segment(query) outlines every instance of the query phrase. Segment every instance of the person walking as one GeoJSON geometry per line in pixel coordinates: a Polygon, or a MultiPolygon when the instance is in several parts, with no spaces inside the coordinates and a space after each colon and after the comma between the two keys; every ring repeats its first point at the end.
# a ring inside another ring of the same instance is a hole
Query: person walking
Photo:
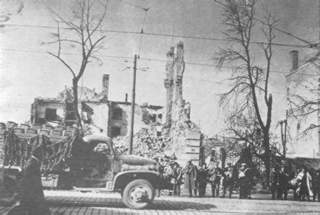
{"type": "Polygon", "coordinates": [[[185,187],[188,191],[189,193],[189,197],[195,196],[197,195],[197,167],[194,165],[193,164],[191,160],[187,162],[187,164],[184,171],[185,173],[185,178],[184,183],[185,181],[185,187]]]}

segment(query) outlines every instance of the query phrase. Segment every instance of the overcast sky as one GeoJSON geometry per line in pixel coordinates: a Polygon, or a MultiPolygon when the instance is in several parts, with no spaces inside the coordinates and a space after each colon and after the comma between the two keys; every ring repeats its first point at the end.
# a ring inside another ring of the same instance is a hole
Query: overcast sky
{"type": "MultiPolygon", "coordinates": [[[[218,48],[226,46],[224,42],[218,40],[190,39],[173,37],[153,36],[135,34],[113,33],[107,33],[104,48],[100,54],[104,65],[91,64],[83,78],[81,84],[100,91],[102,74],[106,73],[110,74],[110,89],[109,96],[111,100],[124,100],[125,93],[131,93],[132,71],[124,68],[132,65],[133,55],[138,52],[142,59],[137,62],[139,67],[149,67],[148,71],[138,71],[137,80],[137,102],[159,105],[165,105],[165,92],[163,83],[166,52],[181,39],[185,45],[185,57],[187,62],[184,80],[184,98],[192,103],[192,120],[200,125],[209,136],[218,133],[223,128],[224,112],[218,105],[219,94],[227,90],[230,85],[225,80],[231,72],[227,69],[220,71],[215,68],[213,59],[218,48]]],[[[66,85],[70,85],[70,75],[63,66],[52,57],[47,54],[47,50],[54,50],[55,46],[42,45],[50,40],[50,34],[56,31],[56,26],[46,6],[55,8],[66,14],[70,13],[64,0],[47,0],[46,2],[38,0],[0,0],[0,108],[0,121],[14,120],[20,122],[28,120],[30,116],[30,106],[36,96],[55,97],[66,85]]],[[[103,29],[110,30],[140,32],[142,27],[145,33],[155,33],[216,38],[223,38],[222,32],[224,28],[219,7],[213,0],[109,0],[108,12],[103,29]],[[140,8],[150,8],[147,14],[140,8]]],[[[317,41],[319,32],[318,1],[314,0],[269,0],[259,2],[259,8],[269,8],[280,20],[279,27],[300,37],[312,41],[317,41]]],[[[271,88],[274,94],[274,103],[273,120],[274,124],[284,116],[286,106],[285,101],[285,81],[284,76],[290,69],[289,51],[298,48],[290,47],[275,47],[275,56],[272,63],[271,88]]],[[[297,45],[305,44],[278,32],[276,42],[297,45]]],[[[299,48],[301,60],[312,54],[312,50],[299,48]]],[[[258,54],[255,59],[260,59],[258,54]]],[[[71,48],[68,52],[73,53],[71,48]]]]}

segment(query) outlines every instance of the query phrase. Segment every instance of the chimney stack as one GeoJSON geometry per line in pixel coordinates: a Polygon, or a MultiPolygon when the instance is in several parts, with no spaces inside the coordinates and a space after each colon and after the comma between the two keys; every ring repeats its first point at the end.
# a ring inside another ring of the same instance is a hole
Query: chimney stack
{"type": "Polygon", "coordinates": [[[102,92],[103,98],[104,100],[108,100],[109,86],[109,74],[104,74],[102,80],[102,92]]]}
{"type": "Polygon", "coordinates": [[[298,60],[299,62],[298,52],[297,50],[293,50],[289,52],[291,57],[292,66],[291,67],[291,71],[293,71],[298,69],[298,60]]]}
{"type": "Polygon", "coordinates": [[[126,93],[125,96],[125,101],[127,104],[128,100],[128,93],[126,93]]]}

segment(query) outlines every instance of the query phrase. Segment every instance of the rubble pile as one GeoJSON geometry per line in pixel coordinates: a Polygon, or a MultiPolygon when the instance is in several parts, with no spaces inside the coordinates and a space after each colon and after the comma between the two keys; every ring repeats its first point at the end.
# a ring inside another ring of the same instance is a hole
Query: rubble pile
{"type": "MultiPolygon", "coordinates": [[[[149,157],[151,158],[164,153],[165,150],[168,146],[170,142],[170,139],[162,136],[158,136],[156,132],[152,128],[148,129],[144,128],[139,131],[134,135],[133,148],[133,153],[144,157],[149,157]]],[[[127,152],[129,149],[129,137],[117,137],[113,139],[113,141],[115,150],[120,154],[127,152]]]]}

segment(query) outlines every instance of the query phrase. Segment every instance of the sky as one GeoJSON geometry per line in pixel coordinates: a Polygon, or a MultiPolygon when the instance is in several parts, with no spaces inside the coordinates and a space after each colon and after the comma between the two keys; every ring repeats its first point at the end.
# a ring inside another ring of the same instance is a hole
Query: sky
{"type": "MultiPolygon", "coordinates": [[[[106,73],[110,75],[109,99],[123,101],[127,92],[131,99],[132,77],[132,69],[125,69],[133,66],[133,55],[139,53],[138,68],[149,67],[147,71],[138,70],[137,77],[137,103],[146,103],[165,106],[165,91],[163,81],[165,74],[165,61],[167,51],[180,40],[184,42],[185,50],[186,69],[183,82],[184,92],[184,98],[191,103],[191,116],[193,121],[198,124],[208,136],[212,136],[223,131],[226,113],[228,108],[219,106],[219,95],[229,89],[230,85],[227,79],[232,72],[227,68],[219,70],[215,66],[216,51],[230,44],[219,40],[191,39],[175,37],[154,36],[137,34],[107,32],[104,47],[100,54],[103,64],[90,64],[81,82],[82,86],[93,88],[100,92],[102,83],[102,75],[106,73]]],[[[52,40],[51,34],[56,32],[56,23],[48,8],[53,8],[66,16],[70,13],[68,1],[58,0],[0,0],[0,121],[11,121],[24,122],[30,118],[30,106],[35,97],[54,97],[67,86],[71,85],[71,76],[63,65],[46,52],[55,51],[57,46],[45,44],[52,40]]],[[[222,23],[221,10],[214,0],[109,0],[108,10],[104,25],[105,30],[132,32],[140,32],[142,28],[145,33],[158,33],[172,35],[180,35],[207,38],[223,38],[224,27],[222,23]],[[142,8],[150,8],[146,14],[142,8]]],[[[307,40],[314,42],[318,41],[319,30],[318,1],[314,0],[305,1],[301,0],[259,0],[258,9],[267,8],[279,19],[278,27],[307,40]]],[[[274,58],[272,62],[271,90],[274,95],[273,128],[275,129],[277,122],[285,117],[286,102],[285,97],[285,74],[290,71],[290,64],[289,51],[293,49],[299,50],[301,61],[311,55],[315,51],[309,48],[301,48],[276,46],[274,50],[274,58]]],[[[297,45],[305,45],[304,43],[284,34],[277,32],[276,42],[297,45]]],[[[69,47],[69,60],[76,63],[76,51],[69,47]]],[[[256,61],[260,59],[262,54],[257,46],[256,61]]],[[[257,33],[256,41],[263,39],[257,33]]]]}

